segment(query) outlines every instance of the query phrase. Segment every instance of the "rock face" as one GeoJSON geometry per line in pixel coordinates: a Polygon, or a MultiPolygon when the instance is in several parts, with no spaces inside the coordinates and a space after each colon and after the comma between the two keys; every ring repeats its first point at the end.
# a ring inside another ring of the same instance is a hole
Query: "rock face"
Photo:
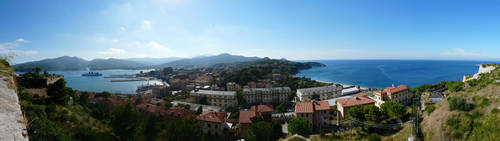
{"type": "Polygon", "coordinates": [[[9,80],[11,83],[13,78],[4,77],[0,76],[0,140],[13,141],[29,141],[28,137],[27,130],[25,123],[26,123],[22,113],[17,94],[13,88],[8,88],[9,80]]]}
{"type": "Polygon", "coordinates": [[[497,68],[496,67],[495,65],[485,65],[481,64],[480,66],[479,64],[479,68],[478,73],[475,74],[471,76],[472,75],[464,75],[463,78],[463,82],[469,81],[470,80],[479,79],[480,75],[478,74],[489,73],[493,70],[497,68]]]}

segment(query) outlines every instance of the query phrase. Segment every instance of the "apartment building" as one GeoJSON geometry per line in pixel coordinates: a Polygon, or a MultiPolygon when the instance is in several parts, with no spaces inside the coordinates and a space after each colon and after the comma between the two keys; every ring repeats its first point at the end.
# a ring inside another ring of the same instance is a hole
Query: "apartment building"
{"type": "Polygon", "coordinates": [[[236,94],[236,92],[232,91],[221,91],[203,90],[195,90],[191,91],[190,95],[196,103],[197,102],[198,102],[205,97],[209,105],[218,106],[225,108],[233,107],[237,105],[236,94]]]}
{"type": "Polygon", "coordinates": [[[384,90],[380,90],[375,92],[374,94],[376,103],[374,104],[378,107],[380,107],[380,105],[387,101],[391,101],[399,103],[403,105],[407,105],[411,104],[411,95],[409,92],[408,86],[404,85],[400,85],[396,87],[394,86],[385,88],[384,90]]]}
{"type": "Polygon", "coordinates": [[[301,89],[297,89],[297,93],[296,93],[299,100],[300,101],[306,101],[311,100],[315,97],[316,97],[320,100],[326,100],[341,96],[342,94],[342,92],[343,86],[339,84],[335,84],[333,85],[320,87],[306,88],[301,89]]]}
{"type": "Polygon", "coordinates": [[[282,103],[287,102],[289,97],[291,93],[291,89],[288,87],[278,87],[274,88],[244,88],[243,91],[243,96],[246,101],[246,103],[251,105],[256,104],[265,104],[278,103],[282,103]]]}
{"type": "Polygon", "coordinates": [[[312,101],[308,102],[297,102],[295,106],[295,112],[297,117],[301,117],[307,119],[313,129],[321,129],[321,127],[328,127],[330,124],[330,111],[331,113],[330,107],[328,101],[312,101]]]}

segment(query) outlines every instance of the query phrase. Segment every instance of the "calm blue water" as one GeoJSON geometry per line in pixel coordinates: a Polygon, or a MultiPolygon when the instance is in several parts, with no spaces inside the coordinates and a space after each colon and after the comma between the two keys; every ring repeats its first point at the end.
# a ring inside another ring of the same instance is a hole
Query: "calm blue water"
{"type": "Polygon", "coordinates": [[[477,64],[488,63],[497,63],[499,62],[483,61],[447,61],[425,60],[321,60],[315,62],[320,62],[326,64],[326,67],[319,67],[302,71],[296,76],[304,76],[316,80],[339,83],[349,85],[361,85],[361,87],[370,88],[384,88],[396,84],[394,85],[404,84],[410,87],[416,87],[422,84],[432,84],[437,83],[443,80],[462,80],[463,75],[470,75],[476,73],[479,67],[477,64]]]}
{"type": "MultiPolygon", "coordinates": [[[[122,80],[127,78],[104,78],[103,76],[115,75],[122,74],[135,74],[140,72],[142,70],[103,70],[101,71],[97,71],[104,75],[100,77],[83,77],[80,75],[89,71],[52,71],[48,73],[52,73],[64,75],[65,81],[67,82],[67,86],[72,88],[75,90],[98,92],[106,91],[114,93],[135,94],[136,92],[137,86],[148,83],[145,81],[139,81],[117,82],[111,82],[111,80],[122,80]]],[[[143,70],[145,72],[147,70],[143,70]]]]}

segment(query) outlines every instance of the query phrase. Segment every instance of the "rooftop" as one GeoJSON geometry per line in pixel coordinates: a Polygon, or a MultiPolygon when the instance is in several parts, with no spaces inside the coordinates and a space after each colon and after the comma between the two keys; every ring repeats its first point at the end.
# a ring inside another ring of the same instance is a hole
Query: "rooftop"
{"type": "Polygon", "coordinates": [[[170,108],[163,113],[166,115],[171,116],[183,119],[188,118],[191,116],[191,111],[187,109],[175,107],[172,107],[170,108]]]}
{"type": "Polygon", "coordinates": [[[239,123],[252,123],[251,118],[256,116],[256,112],[252,110],[243,110],[245,111],[240,111],[239,119],[239,123]]]}
{"type": "Polygon", "coordinates": [[[315,110],[330,110],[330,107],[328,101],[313,101],[314,106],[315,110]]]}
{"type": "Polygon", "coordinates": [[[288,87],[277,87],[273,88],[244,88],[243,91],[265,91],[280,90],[290,91],[292,90],[288,87]]]}
{"type": "Polygon", "coordinates": [[[222,112],[208,111],[204,111],[203,113],[199,115],[196,119],[202,121],[213,122],[217,123],[221,123],[225,122],[227,114],[226,112],[222,112]]]}
{"type": "Polygon", "coordinates": [[[355,97],[345,98],[340,98],[336,100],[339,106],[348,107],[356,106],[359,105],[363,105],[368,104],[375,103],[375,101],[371,99],[366,96],[353,96],[355,97]]]}
{"type": "Polygon", "coordinates": [[[256,106],[251,106],[251,110],[253,111],[262,112],[272,112],[274,109],[272,105],[254,105],[256,106]]]}
{"type": "Polygon", "coordinates": [[[380,90],[375,92],[376,95],[386,94],[390,94],[389,95],[394,93],[401,92],[401,91],[408,90],[408,86],[404,85],[400,85],[397,87],[393,87],[395,86],[385,88],[384,90],[380,90]]]}
{"type": "Polygon", "coordinates": [[[314,111],[313,106],[311,102],[297,102],[295,105],[295,112],[298,113],[313,113],[314,111]]]}
{"type": "Polygon", "coordinates": [[[232,91],[220,91],[204,90],[193,91],[195,90],[191,91],[191,93],[205,94],[208,95],[218,95],[231,96],[235,96],[236,94],[236,92],[232,91]]]}
{"type": "Polygon", "coordinates": [[[318,91],[331,89],[335,89],[339,87],[343,87],[341,85],[335,84],[333,85],[318,87],[307,88],[297,89],[298,92],[304,93],[318,91]]]}

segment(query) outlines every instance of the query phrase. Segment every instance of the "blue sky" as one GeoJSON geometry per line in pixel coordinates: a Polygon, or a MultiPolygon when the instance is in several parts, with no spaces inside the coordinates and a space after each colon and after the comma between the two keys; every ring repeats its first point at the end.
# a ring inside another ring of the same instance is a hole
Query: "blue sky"
{"type": "Polygon", "coordinates": [[[328,0],[306,1],[284,0],[171,0],[115,0],[111,1],[91,0],[78,1],[56,0],[43,1],[13,0],[2,0],[0,5],[0,54],[16,56],[11,60],[16,63],[62,56],[77,56],[85,59],[104,58],[167,57],[189,57],[227,53],[240,55],[290,59],[295,60],[328,59],[437,59],[500,60],[500,1],[487,1],[393,0],[328,0]]]}

